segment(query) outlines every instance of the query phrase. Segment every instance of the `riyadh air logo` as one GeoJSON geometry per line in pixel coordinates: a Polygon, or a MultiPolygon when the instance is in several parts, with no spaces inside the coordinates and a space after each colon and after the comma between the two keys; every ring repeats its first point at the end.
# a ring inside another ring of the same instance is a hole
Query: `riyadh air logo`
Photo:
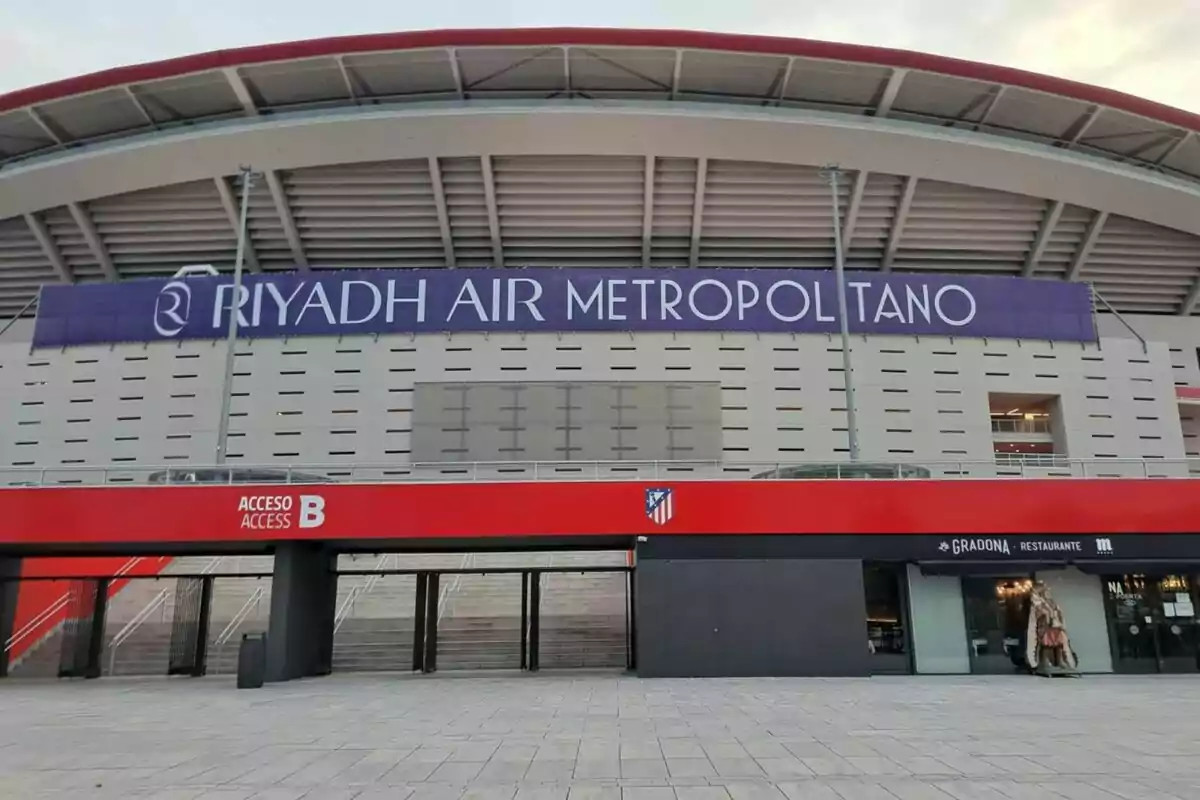
{"type": "Polygon", "coordinates": [[[673,491],[668,488],[648,488],[645,492],[645,508],[646,516],[657,525],[664,525],[673,518],[673,491]]]}
{"type": "Polygon", "coordinates": [[[178,335],[185,327],[191,312],[192,296],[191,288],[182,280],[172,280],[165,285],[156,298],[153,321],[156,332],[161,336],[170,338],[178,335]]]}

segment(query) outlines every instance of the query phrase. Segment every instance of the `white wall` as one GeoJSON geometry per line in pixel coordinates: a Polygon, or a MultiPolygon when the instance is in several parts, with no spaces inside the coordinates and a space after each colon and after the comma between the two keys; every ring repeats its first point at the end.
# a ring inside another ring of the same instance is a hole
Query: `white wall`
{"type": "MultiPolygon", "coordinates": [[[[841,358],[837,340],[823,335],[681,334],[628,334],[460,335],[266,339],[240,342],[236,360],[229,455],[240,463],[408,463],[413,385],[422,381],[712,381],[721,383],[722,454],[725,460],[786,461],[840,460],[846,457],[846,419],[841,358]]],[[[993,476],[988,392],[1060,394],[1070,457],[1181,459],[1185,449],[1174,397],[1174,370],[1167,346],[1154,344],[1147,354],[1131,339],[1104,339],[1097,345],[1021,341],[880,336],[853,339],[860,434],[864,458],[889,461],[918,460],[954,473],[962,461],[981,462],[961,468],[970,475],[993,476]]],[[[212,460],[223,362],[223,343],[195,342],[114,345],[31,352],[20,331],[12,331],[0,345],[0,465],[155,464],[212,460]]],[[[1132,468],[1113,465],[1098,474],[1126,474],[1132,468]]]]}

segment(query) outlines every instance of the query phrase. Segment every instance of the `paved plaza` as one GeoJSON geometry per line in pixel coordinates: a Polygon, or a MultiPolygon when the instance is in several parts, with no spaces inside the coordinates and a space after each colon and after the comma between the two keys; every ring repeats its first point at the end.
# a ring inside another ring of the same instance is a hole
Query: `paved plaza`
{"type": "Polygon", "coordinates": [[[1055,681],[1025,677],[699,680],[645,680],[615,675],[547,674],[507,676],[346,675],[240,691],[227,679],[0,683],[0,798],[206,798],[466,800],[936,800],[976,798],[1190,800],[1200,797],[1200,677],[1098,677],[1055,681]]]}

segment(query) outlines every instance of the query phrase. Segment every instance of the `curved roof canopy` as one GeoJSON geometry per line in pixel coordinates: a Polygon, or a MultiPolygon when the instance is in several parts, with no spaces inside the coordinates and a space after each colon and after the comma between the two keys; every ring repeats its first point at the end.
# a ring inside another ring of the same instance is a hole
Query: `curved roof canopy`
{"type": "Polygon", "coordinates": [[[548,98],[556,97],[687,100],[807,108],[916,121],[1053,144],[1200,180],[1200,116],[1122,93],[1024,71],[906,51],[785,38],[675,31],[596,29],[515,29],[511,30],[451,30],[341,37],[211,52],[142,65],[118,68],[0,95],[0,162],[97,140],[243,114],[248,108],[259,114],[342,104],[380,104],[437,99],[548,98]]]}
{"type": "Polygon", "coordinates": [[[18,311],[42,283],[168,274],[185,262],[229,266],[234,253],[238,196],[231,173],[248,161],[264,174],[250,193],[249,268],[531,265],[582,266],[828,266],[832,257],[829,188],[815,167],[834,160],[847,170],[839,195],[849,264],[861,268],[985,272],[1090,281],[1121,311],[1189,314],[1200,310],[1200,116],[1120,93],[1017,70],[902,51],[779,38],[671,31],[531,29],[434,31],[337,38],[213,52],[97,73],[0,95],[0,314],[18,311]]]}

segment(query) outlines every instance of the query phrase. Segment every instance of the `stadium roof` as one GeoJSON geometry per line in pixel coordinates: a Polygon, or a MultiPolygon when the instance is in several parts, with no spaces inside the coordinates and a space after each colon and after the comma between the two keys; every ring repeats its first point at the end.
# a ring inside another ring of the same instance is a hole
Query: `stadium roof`
{"type": "Polygon", "coordinates": [[[818,167],[832,154],[848,173],[841,196],[852,262],[861,267],[982,271],[1089,280],[1122,310],[1192,314],[1200,296],[1200,116],[1124,94],[1027,72],[904,51],[778,38],[672,31],[534,29],[433,31],[336,38],[214,52],[97,73],[0,95],[0,311],[17,311],[40,283],[170,273],[181,263],[231,261],[236,188],[228,178],[247,160],[266,174],[252,193],[253,268],[523,264],[813,266],[828,263],[832,242],[818,167]],[[784,122],[792,143],[761,134],[743,124],[784,122]],[[530,128],[529,114],[556,115],[556,122],[530,128]],[[688,124],[707,119],[713,133],[705,139],[688,124]],[[386,115],[398,123],[385,132],[372,126],[386,115]],[[300,134],[323,123],[321,141],[300,134]],[[464,125],[495,141],[471,140],[464,125]],[[597,112],[626,123],[595,122],[597,112]],[[591,114],[573,128],[566,117],[591,114]]]}

